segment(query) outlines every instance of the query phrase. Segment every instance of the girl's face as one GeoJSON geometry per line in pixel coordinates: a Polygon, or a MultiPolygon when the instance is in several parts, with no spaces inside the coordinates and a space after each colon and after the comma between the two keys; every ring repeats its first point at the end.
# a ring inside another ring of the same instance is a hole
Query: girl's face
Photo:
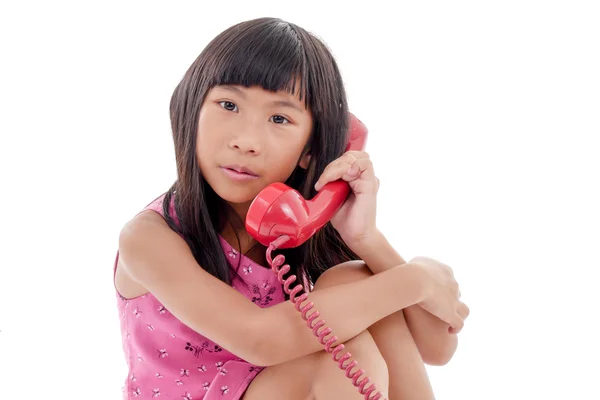
{"type": "Polygon", "coordinates": [[[200,168],[204,177],[216,193],[231,204],[240,212],[240,207],[247,209],[250,203],[263,188],[274,182],[285,182],[298,165],[306,169],[308,162],[308,156],[301,157],[312,130],[312,116],[297,97],[284,91],[275,93],[267,91],[259,87],[229,86],[215,86],[208,92],[200,112],[198,127],[196,153],[200,168]]]}

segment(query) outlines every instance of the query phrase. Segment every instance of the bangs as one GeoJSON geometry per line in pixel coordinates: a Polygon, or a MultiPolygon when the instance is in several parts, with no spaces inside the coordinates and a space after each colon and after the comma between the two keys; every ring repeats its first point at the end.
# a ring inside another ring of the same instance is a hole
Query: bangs
{"type": "Polygon", "coordinates": [[[217,56],[210,75],[212,76],[209,86],[226,85],[259,86],[266,90],[275,92],[280,91],[285,91],[304,101],[305,107],[309,107],[309,96],[306,59],[300,39],[294,30],[288,24],[278,24],[268,29],[249,29],[243,32],[237,31],[234,37],[230,37],[221,53],[217,56]]]}

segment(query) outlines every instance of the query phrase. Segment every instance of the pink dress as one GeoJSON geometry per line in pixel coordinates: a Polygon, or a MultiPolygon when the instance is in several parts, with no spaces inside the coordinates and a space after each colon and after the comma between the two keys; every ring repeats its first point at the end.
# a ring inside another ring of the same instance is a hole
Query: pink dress
{"type": "MultiPolygon", "coordinates": [[[[155,398],[193,400],[240,399],[251,382],[262,369],[238,357],[207,338],[199,334],[184,324],[173,315],[150,293],[131,299],[124,298],[117,292],[123,348],[129,371],[123,390],[123,399],[151,399],[155,398]]],[[[257,264],[250,259],[240,254],[221,237],[221,245],[232,268],[236,269],[241,258],[239,274],[248,285],[249,289],[238,280],[234,280],[233,287],[258,306],[264,308],[284,301],[284,294],[281,285],[272,271],[257,264]]],[[[163,194],[143,210],[153,210],[162,215],[163,194]]]]}

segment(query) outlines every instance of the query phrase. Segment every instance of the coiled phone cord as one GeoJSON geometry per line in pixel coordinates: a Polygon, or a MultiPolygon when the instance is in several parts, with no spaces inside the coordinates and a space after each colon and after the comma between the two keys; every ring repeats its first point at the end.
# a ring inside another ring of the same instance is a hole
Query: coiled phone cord
{"type": "Polygon", "coordinates": [[[283,265],[285,262],[285,257],[280,254],[273,259],[270,253],[289,240],[289,236],[283,235],[271,243],[267,249],[266,254],[267,260],[273,272],[276,274],[279,281],[283,286],[285,291],[290,297],[291,302],[295,305],[296,310],[300,312],[303,319],[307,322],[307,326],[312,329],[314,335],[318,338],[320,343],[325,346],[325,350],[332,355],[332,359],[339,364],[339,368],[345,371],[346,377],[352,380],[353,385],[358,388],[359,392],[365,396],[365,400],[385,400],[381,392],[377,392],[371,397],[376,388],[375,384],[368,385],[370,378],[366,377],[359,381],[360,377],[366,372],[361,369],[351,373],[352,368],[357,366],[358,362],[354,360],[345,364],[344,363],[351,358],[351,354],[347,352],[340,357],[336,357],[346,348],[341,344],[332,348],[333,343],[339,339],[335,336],[331,336],[328,340],[324,338],[332,332],[331,328],[325,327],[319,332],[319,328],[323,327],[325,323],[322,319],[313,324],[320,314],[316,309],[307,317],[308,312],[313,308],[314,304],[310,301],[302,307],[302,303],[306,301],[309,295],[305,292],[297,298],[296,296],[303,288],[301,284],[297,284],[294,288],[290,290],[290,285],[295,282],[297,278],[293,275],[284,280],[284,275],[289,272],[290,268],[288,264],[283,265]]]}

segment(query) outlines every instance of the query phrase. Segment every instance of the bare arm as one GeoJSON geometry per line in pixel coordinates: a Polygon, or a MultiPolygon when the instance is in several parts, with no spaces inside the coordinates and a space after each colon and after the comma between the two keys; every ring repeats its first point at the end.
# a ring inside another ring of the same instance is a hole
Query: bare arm
{"type": "MultiPolygon", "coordinates": [[[[430,365],[444,365],[451,359],[457,349],[458,341],[457,335],[448,331],[448,324],[417,305],[411,305],[403,310],[407,324],[424,362],[430,365]]],[[[400,265],[406,265],[406,261],[398,254],[382,234],[375,241],[362,245],[357,245],[356,253],[362,258],[375,275],[400,265]]]]}
{"type": "MultiPolygon", "coordinates": [[[[382,319],[402,309],[418,302],[425,292],[421,272],[410,264],[400,268],[391,268],[386,271],[355,282],[327,287],[311,293],[303,305],[313,302],[314,306],[308,315],[317,310],[320,314],[316,321],[323,319],[326,327],[333,331],[325,338],[338,337],[334,345],[348,341],[382,319]]],[[[261,353],[268,357],[265,361],[266,365],[276,364],[324,349],[290,300],[267,309],[263,318],[264,323],[270,330],[261,353]]]]}
{"type": "MultiPolygon", "coordinates": [[[[204,271],[197,263],[184,240],[170,229],[162,217],[154,212],[143,212],[124,226],[119,239],[120,260],[129,275],[155,296],[174,315],[189,327],[240,357],[256,365],[272,365],[320,350],[321,346],[290,301],[264,309],[257,307],[236,290],[204,271]]],[[[310,295],[309,300],[314,302],[327,324],[339,338],[338,343],[350,339],[384,317],[422,300],[425,290],[419,269],[407,267],[391,268],[387,271],[359,282],[324,289],[310,295]]]]}

